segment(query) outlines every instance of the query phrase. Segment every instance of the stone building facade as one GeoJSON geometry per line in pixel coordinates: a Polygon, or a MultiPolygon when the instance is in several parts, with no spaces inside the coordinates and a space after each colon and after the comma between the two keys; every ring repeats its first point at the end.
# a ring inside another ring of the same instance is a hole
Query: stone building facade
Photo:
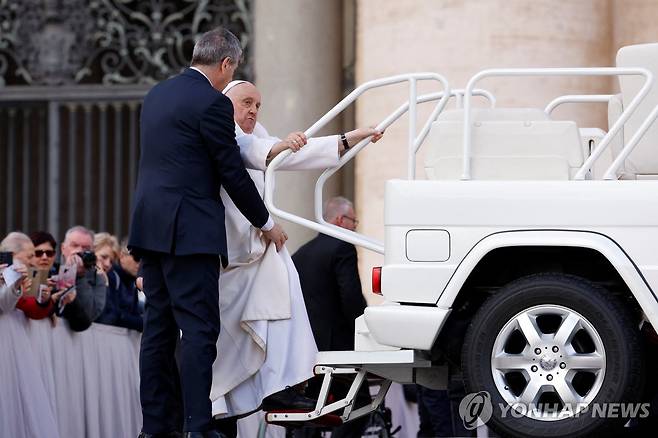
{"type": "MultiPolygon", "coordinates": [[[[497,67],[578,67],[613,66],[617,49],[625,45],[658,41],[658,2],[650,0],[532,0],[421,0],[410,2],[390,0],[358,0],[356,7],[356,83],[379,77],[413,71],[434,71],[445,75],[452,87],[463,88],[470,77],[482,69],[497,67]]],[[[383,240],[383,197],[385,179],[406,177],[407,124],[404,119],[380,141],[356,158],[355,179],[355,195],[357,215],[361,221],[360,232],[383,240]]],[[[497,79],[483,82],[482,86],[495,93],[499,105],[544,107],[554,97],[570,93],[588,94],[607,93],[617,85],[614,79],[580,77],[553,79],[497,79]]],[[[357,107],[356,124],[361,125],[379,121],[405,99],[407,91],[403,88],[365,97],[357,107]]],[[[574,119],[582,126],[596,126],[607,129],[606,108],[601,104],[565,106],[555,113],[556,117],[574,119]]],[[[359,250],[364,290],[369,291],[370,268],[382,264],[384,258],[367,250],[359,250]]],[[[419,110],[419,120],[428,115],[428,111],[419,110]]],[[[422,148],[418,161],[422,164],[422,148]]]]}

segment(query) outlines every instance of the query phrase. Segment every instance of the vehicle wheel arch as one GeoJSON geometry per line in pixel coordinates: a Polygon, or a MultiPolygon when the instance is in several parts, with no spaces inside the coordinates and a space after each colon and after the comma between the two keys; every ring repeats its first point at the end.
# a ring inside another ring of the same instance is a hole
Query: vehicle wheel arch
{"type": "Polygon", "coordinates": [[[485,300],[499,288],[516,279],[541,272],[562,273],[578,276],[595,283],[610,282],[614,288],[614,293],[624,295],[625,300],[641,318],[643,312],[654,327],[658,327],[658,315],[654,309],[658,300],[630,258],[614,240],[603,234],[587,231],[545,230],[517,230],[490,234],[478,242],[468,253],[461,262],[439,298],[437,306],[453,309],[437,339],[433,350],[436,357],[440,350],[451,359],[459,357],[462,339],[470,318],[480,307],[485,300]],[[524,260],[527,269],[509,269],[500,275],[493,284],[486,285],[480,280],[511,258],[524,260]],[[574,269],[576,265],[567,263],[567,269],[554,262],[558,256],[567,261],[580,261],[582,265],[590,263],[603,268],[601,278],[593,278],[582,270],[574,269]]]}

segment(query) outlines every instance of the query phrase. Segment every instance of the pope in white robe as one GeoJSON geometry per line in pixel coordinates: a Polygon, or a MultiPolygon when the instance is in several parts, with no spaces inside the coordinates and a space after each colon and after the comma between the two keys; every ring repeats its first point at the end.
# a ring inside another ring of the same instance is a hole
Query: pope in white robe
{"type": "MultiPolygon", "coordinates": [[[[266,245],[259,230],[255,229],[242,215],[223,189],[220,196],[224,204],[229,261],[228,266],[222,270],[219,281],[219,299],[221,322],[217,358],[213,366],[213,382],[211,391],[212,413],[215,418],[243,415],[258,410],[265,397],[302,382],[312,377],[317,351],[307,314],[298,275],[285,245],[278,253],[273,245],[266,245]]],[[[277,154],[289,148],[296,152],[287,157],[280,170],[326,169],[337,165],[345,143],[351,146],[370,135],[376,142],[382,135],[373,129],[359,129],[346,133],[341,139],[338,135],[308,139],[307,144],[303,133],[292,133],[284,140],[269,135],[265,128],[256,121],[260,103],[260,95],[254,85],[244,81],[233,81],[224,91],[234,104],[236,125],[236,138],[249,173],[262,197],[264,186],[264,170],[271,159],[277,154]]]]}

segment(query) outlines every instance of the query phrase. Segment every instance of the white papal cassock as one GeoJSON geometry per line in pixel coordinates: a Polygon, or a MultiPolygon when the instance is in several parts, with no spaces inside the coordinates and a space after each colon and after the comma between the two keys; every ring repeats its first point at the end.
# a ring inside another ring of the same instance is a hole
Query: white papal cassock
{"type": "MultiPolygon", "coordinates": [[[[298,275],[287,249],[276,252],[274,245],[265,246],[260,238],[260,231],[249,224],[222,188],[221,197],[226,209],[226,226],[229,266],[221,271],[219,283],[219,297],[221,324],[216,361],[213,366],[213,381],[211,395],[213,416],[231,416],[244,414],[258,409],[264,397],[308,379],[312,376],[317,350],[306,311],[298,275]]],[[[249,169],[249,173],[262,197],[267,156],[273,145],[282,140],[270,136],[261,124],[257,124],[253,134],[245,134],[236,124],[236,137],[244,162],[249,169]]],[[[285,170],[324,169],[338,164],[337,136],[308,139],[308,144],[285,160],[280,169],[285,170]]]]}

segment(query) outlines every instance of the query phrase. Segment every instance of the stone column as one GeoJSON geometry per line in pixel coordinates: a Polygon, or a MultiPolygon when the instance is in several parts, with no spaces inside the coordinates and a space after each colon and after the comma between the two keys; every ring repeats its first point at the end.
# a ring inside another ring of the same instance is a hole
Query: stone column
{"type": "MultiPolygon", "coordinates": [[[[263,103],[259,119],[275,136],[283,137],[292,131],[304,131],[342,98],[342,70],[343,66],[342,49],[342,7],[339,1],[294,0],[278,1],[256,0],[254,10],[254,55],[255,81],[263,96],[263,103]]],[[[309,218],[313,218],[313,194],[318,172],[280,172],[277,177],[277,193],[275,200],[280,207],[309,218]]],[[[312,231],[289,223],[283,223],[290,237],[287,247],[291,253],[316,234],[312,231]]],[[[327,185],[324,196],[332,196],[340,192],[340,176],[336,175],[327,185]]],[[[341,120],[338,119],[324,130],[325,135],[341,131],[341,120]]]]}
{"type": "MultiPolygon", "coordinates": [[[[557,1],[551,0],[489,0],[485,1],[437,0],[402,2],[395,0],[359,0],[357,4],[357,83],[381,77],[409,72],[428,71],[438,72],[447,78],[453,88],[463,88],[470,77],[482,69],[497,67],[544,67],[609,66],[612,62],[610,43],[610,4],[608,0],[557,1]]],[[[355,178],[356,206],[363,233],[383,240],[383,210],[384,182],[388,179],[406,177],[407,123],[404,118],[388,130],[383,140],[369,148],[357,158],[355,178]]],[[[553,98],[563,94],[608,92],[610,83],[607,79],[569,77],[548,79],[500,79],[483,81],[480,85],[496,94],[499,106],[529,106],[542,108],[553,98]]],[[[408,86],[381,90],[365,97],[357,107],[356,124],[360,125],[377,123],[408,98],[408,86]]],[[[574,119],[582,126],[598,126],[606,128],[605,107],[592,105],[559,109],[556,117],[574,119]]],[[[362,279],[365,290],[370,288],[370,267],[383,264],[383,258],[363,249],[360,253],[362,279]]],[[[419,125],[430,112],[423,107],[418,114],[419,125]]],[[[420,87],[418,91],[441,89],[439,84],[420,87]]],[[[419,175],[422,175],[422,148],[418,159],[419,175]]],[[[637,3],[654,4],[650,0],[637,3]]]]}

